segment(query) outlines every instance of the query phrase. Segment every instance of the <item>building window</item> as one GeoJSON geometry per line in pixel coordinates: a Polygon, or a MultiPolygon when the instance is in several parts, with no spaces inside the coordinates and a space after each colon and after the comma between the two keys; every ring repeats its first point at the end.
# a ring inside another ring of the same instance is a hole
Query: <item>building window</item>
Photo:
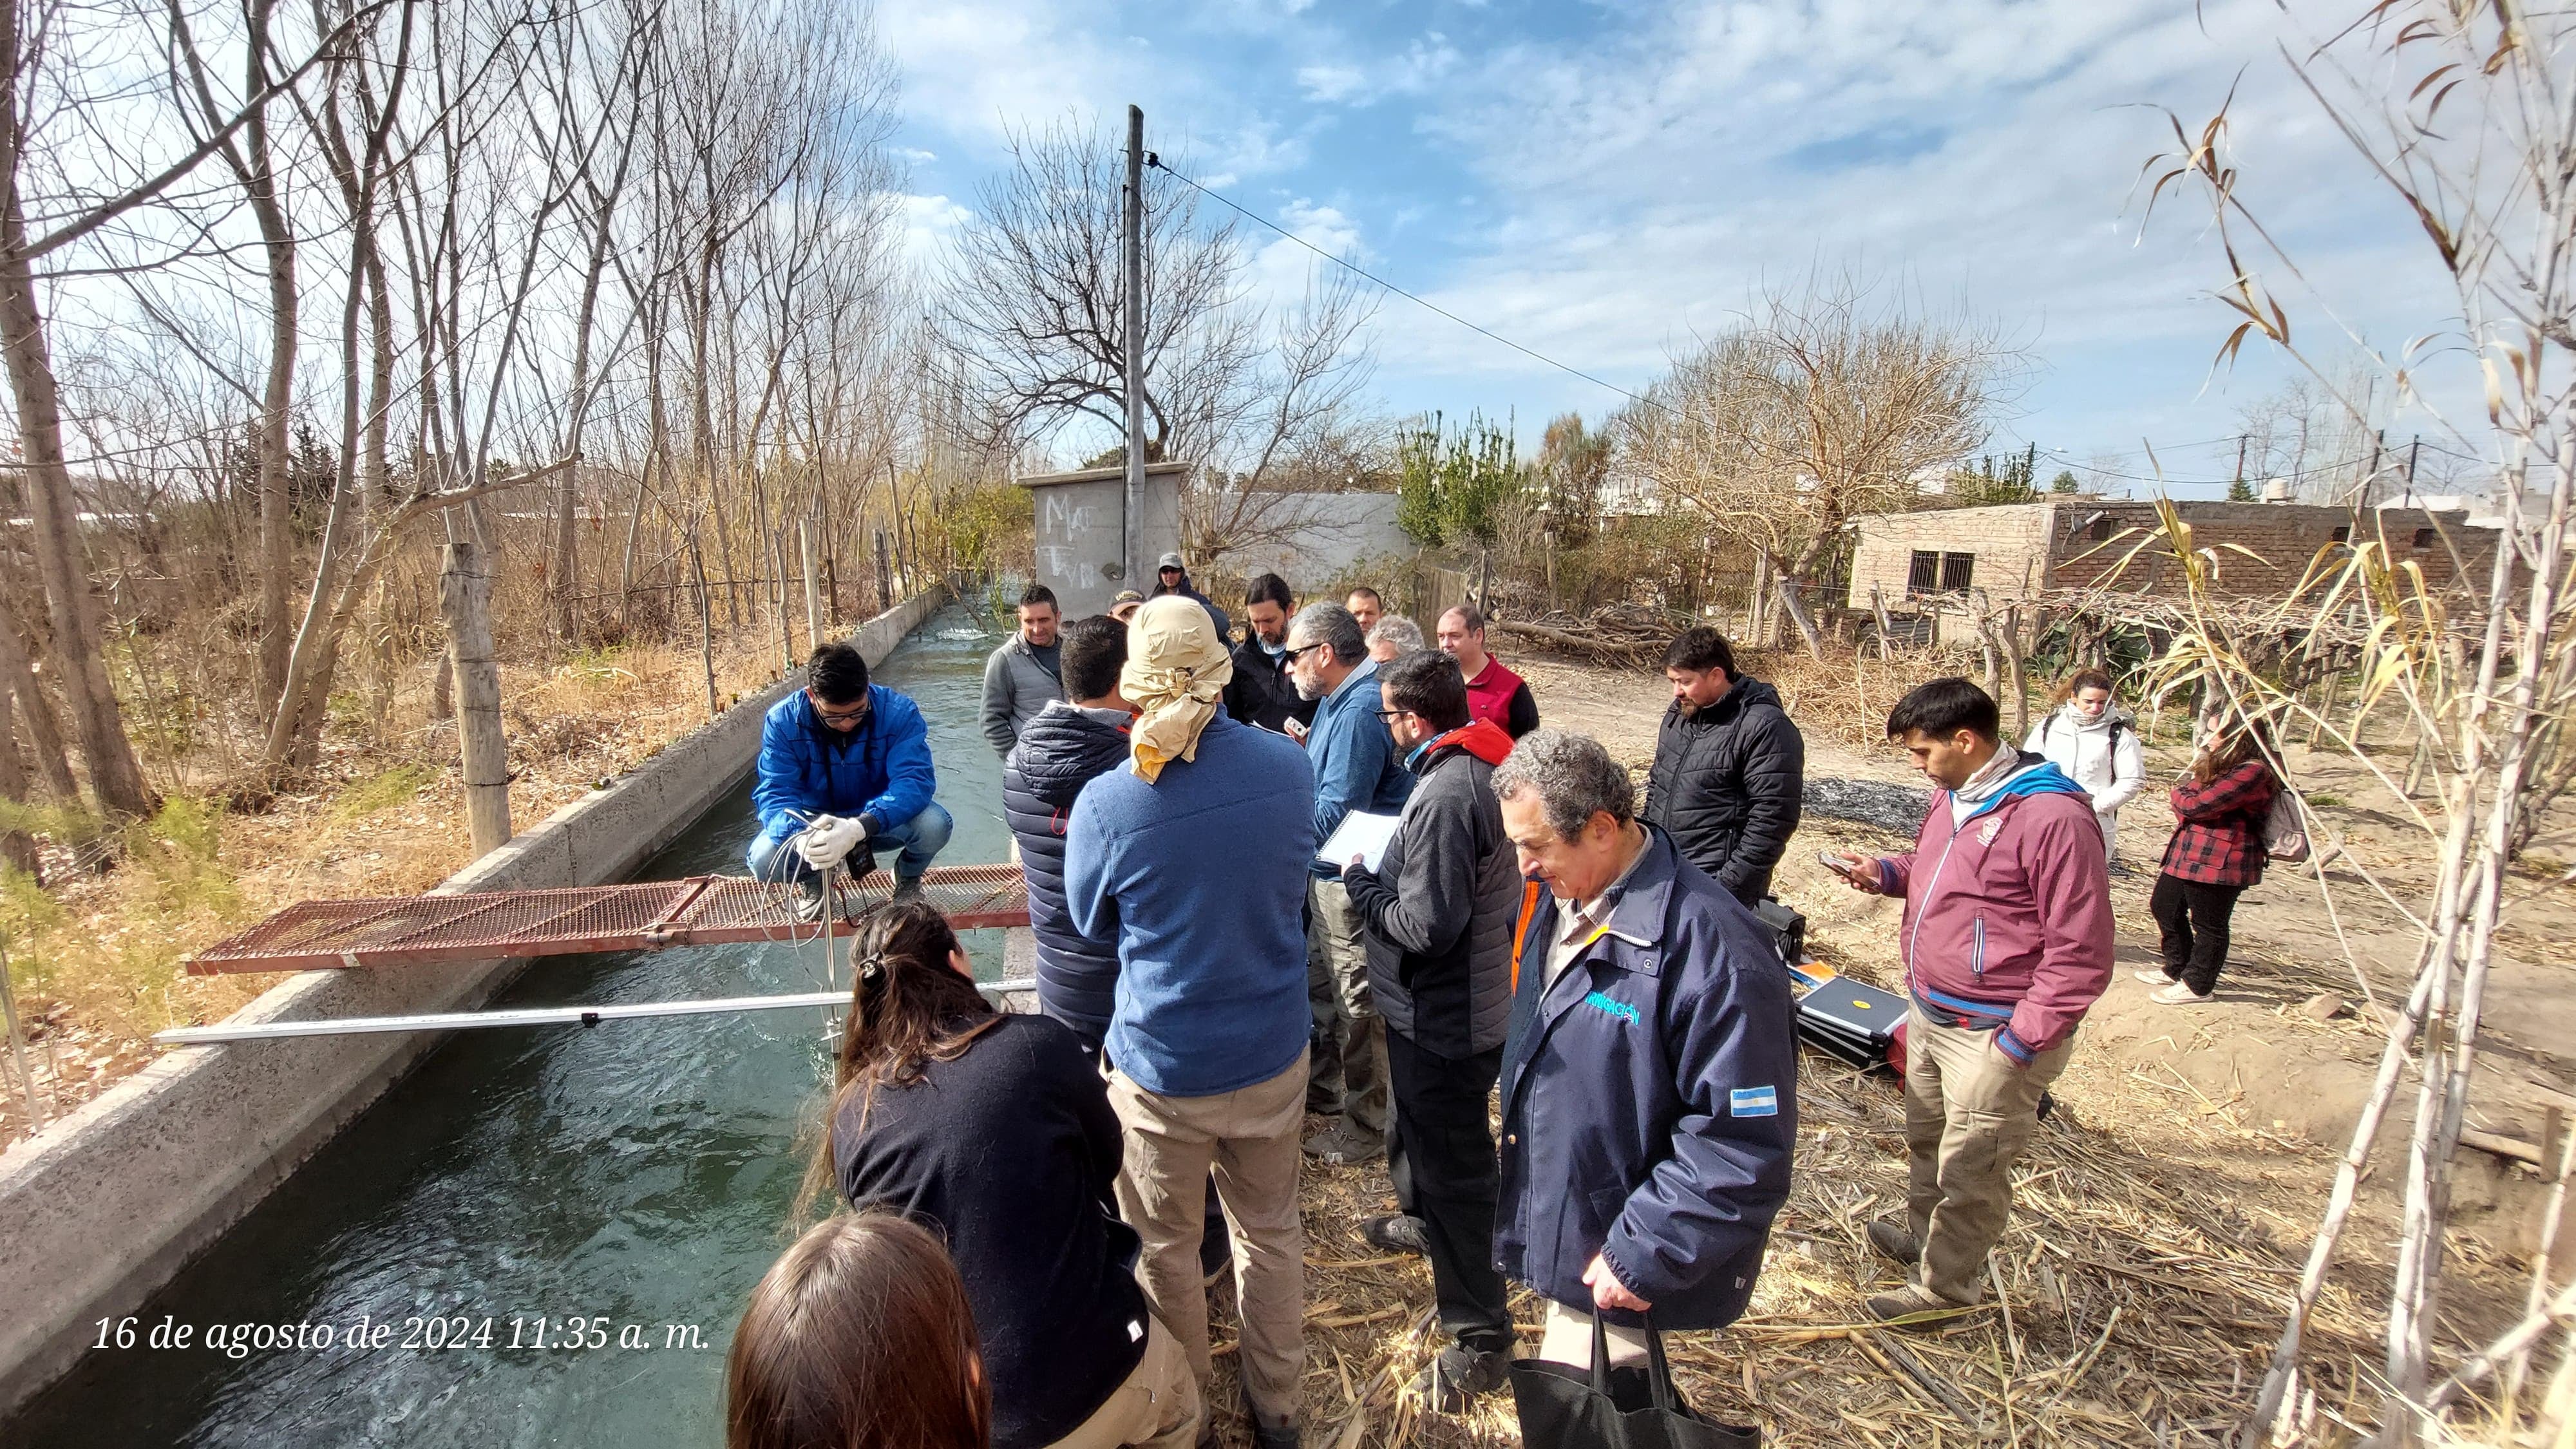
{"type": "Polygon", "coordinates": [[[2096,518],[2091,525],[2090,538],[2094,543],[2107,542],[2113,535],[2113,520],[2105,514],[2096,518]]]}
{"type": "Polygon", "coordinates": [[[1913,549],[1910,554],[1906,592],[1909,597],[1966,592],[1972,585],[1975,556],[1974,552],[1943,552],[1913,549]]]}
{"type": "Polygon", "coordinates": [[[2418,550],[2428,550],[2434,548],[2437,542],[2437,532],[2433,527],[2418,528],[2413,535],[2413,547],[2418,550]]]}
{"type": "Polygon", "coordinates": [[[2330,539],[2336,543],[2348,543],[2350,530],[2348,526],[2338,526],[2331,529],[2330,539]]]}

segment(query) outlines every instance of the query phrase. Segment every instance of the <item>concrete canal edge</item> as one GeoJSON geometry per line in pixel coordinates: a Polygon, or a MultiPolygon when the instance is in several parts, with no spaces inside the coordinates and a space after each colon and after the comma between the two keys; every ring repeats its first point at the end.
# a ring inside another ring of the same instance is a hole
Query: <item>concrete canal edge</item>
{"type": "MultiPolygon", "coordinates": [[[[98,1336],[97,1320],[130,1315],[440,1042],[439,1036],[384,1033],[175,1050],[0,1158],[0,1413],[6,1416],[71,1367],[98,1336]]],[[[803,682],[801,670],[662,750],[630,775],[560,810],[440,884],[438,894],[599,884],[621,879],[729,795],[755,760],[765,709],[803,682]]],[[[386,970],[297,973],[235,1014],[234,1021],[298,1020],[459,1010],[479,1005],[527,965],[524,960],[492,960],[386,970]]],[[[851,638],[873,667],[953,596],[943,584],[867,621],[851,638]]]]}

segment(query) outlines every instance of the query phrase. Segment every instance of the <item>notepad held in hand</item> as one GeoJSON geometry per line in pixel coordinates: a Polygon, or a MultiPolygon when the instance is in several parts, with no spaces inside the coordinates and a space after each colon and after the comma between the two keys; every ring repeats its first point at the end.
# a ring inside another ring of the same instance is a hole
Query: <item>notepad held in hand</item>
{"type": "Polygon", "coordinates": [[[1379,870],[1388,846],[1395,837],[1400,821],[1398,816],[1351,810],[1343,819],[1317,854],[1317,858],[1338,870],[1348,865],[1355,855],[1372,872],[1379,870]]]}

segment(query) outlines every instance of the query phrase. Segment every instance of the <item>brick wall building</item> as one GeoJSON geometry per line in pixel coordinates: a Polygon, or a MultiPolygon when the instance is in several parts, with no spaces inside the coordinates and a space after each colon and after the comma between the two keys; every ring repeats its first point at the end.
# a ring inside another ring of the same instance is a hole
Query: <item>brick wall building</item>
{"type": "MultiPolygon", "coordinates": [[[[1850,608],[1869,608],[1873,584],[1892,609],[1982,587],[1998,603],[2049,589],[2084,588],[2101,581],[2159,527],[2154,505],[2146,501],[2074,499],[1876,516],[1859,521],[1847,600],[1850,608]]],[[[2230,549],[2219,558],[2220,590],[2242,596],[2277,596],[2294,588],[2320,550],[2348,543],[2355,526],[2384,535],[2394,562],[2418,564],[2431,588],[2446,591],[2466,568],[2480,588],[2493,561],[2494,530],[2469,527],[2466,511],[2392,507],[2360,512],[2335,506],[2187,501],[2177,505],[2199,548],[2232,545],[2252,552],[2252,559],[2230,549]]],[[[2175,561],[2155,537],[2119,578],[2120,588],[2154,593],[2180,593],[2175,561]]]]}

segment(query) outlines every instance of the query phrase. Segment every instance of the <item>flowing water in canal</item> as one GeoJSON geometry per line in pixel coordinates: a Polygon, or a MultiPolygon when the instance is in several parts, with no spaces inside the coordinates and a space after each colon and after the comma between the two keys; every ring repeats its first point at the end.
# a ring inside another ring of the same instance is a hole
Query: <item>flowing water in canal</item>
{"type": "MultiPolygon", "coordinates": [[[[458,1033],[322,1150],[138,1314],[134,1349],[102,1348],[0,1431],[10,1449],[80,1446],[593,1446],[646,1449],[720,1445],[722,1359],[746,1294],[785,1243],[780,1231],[803,1168],[798,1131],[824,1084],[823,1014],[801,1010],[458,1033]],[[150,1349],[149,1334],[166,1317],[196,1327],[268,1324],[390,1328],[382,1347],[230,1351],[150,1349]]],[[[1001,637],[955,606],[918,629],[875,676],[916,699],[929,719],[941,800],[957,821],[943,864],[1006,860],[997,762],[976,725],[983,656],[1001,637]]],[[[818,947],[734,945],[539,961],[494,1006],[675,999],[816,989],[823,968],[818,947]]],[[[637,872],[638,879],[739,871],[753,824],[746,786],[637,872]]],[[[999,974],[1000,932],[971,942],[982,976],[999,974]]]]}

